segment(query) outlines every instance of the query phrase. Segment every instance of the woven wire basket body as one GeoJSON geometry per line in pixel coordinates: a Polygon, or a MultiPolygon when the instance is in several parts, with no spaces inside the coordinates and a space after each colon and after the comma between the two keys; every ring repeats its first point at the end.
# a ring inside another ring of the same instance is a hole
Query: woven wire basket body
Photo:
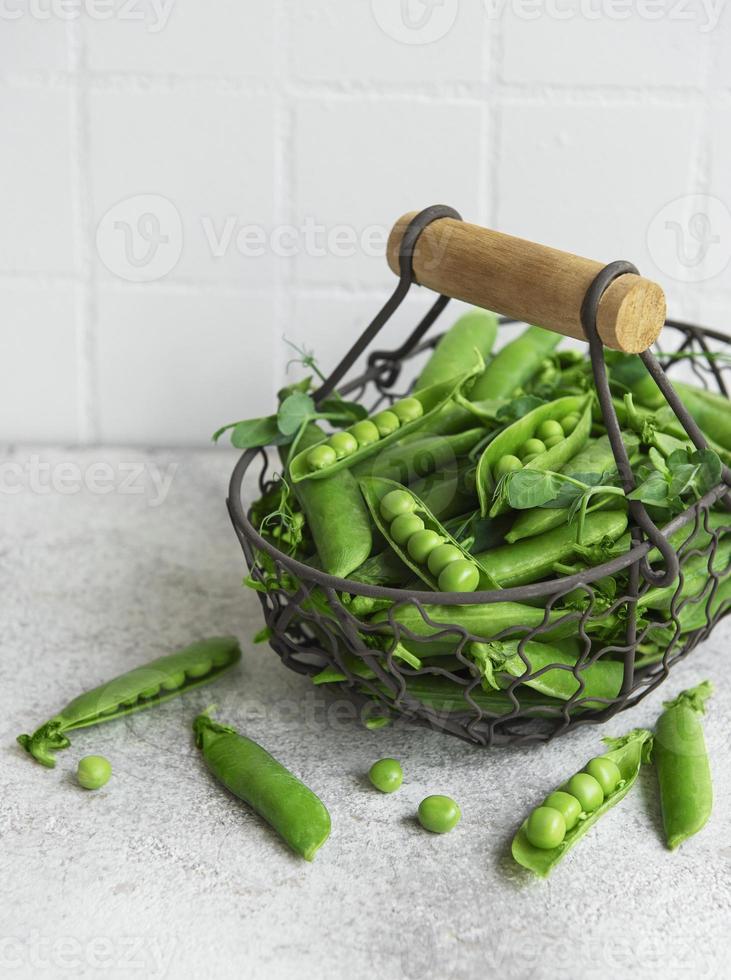
{"type": "MultiPolygon", "coordinates": [[[[328,664],[343,677],[334,687],[351,695],[371,716],[392,713],[484,746],[545,740],[580,724],[601,721],[635,704],[664,680],[673,664],[700,643],[731,607],[714,561],[720,538],[731,530],[731,515],[711,525],[709,514],[728,501],[725,481],[665,526],[660,540],[630,514],[633,546],[624,554],[578,573],[501,591],[448,594],[381,587],[335,578],[284,553],[257,531],[242,495],[244,485],[263,494],[274,488],[273,476],[282,466],[264,451],[244,452],[233,473],[229,493],[229,511],[263,608],[270,644],[288,668],[314,677],[328,664]],[[497,695],[485,690],[471,660],[464,654],[469,643],[502,641],[515,635],[520,626],[518,650],[526,669],[497,695]],[[616,697],[586,697],[584,671],[606,659],[621,665],[622,681],[616,697]],[[533,671],[525,647],[536,640],[548,644],[570,641],[579,653],[574,665],[555,664],[533,671]],[[568,670],[576,679],[574,694],[560,704],[535,692],[526,683],[549,670],[568,670]],[[643,598],[653,586],[669,582],[672,596],[663,612],[649,624],[642,617],[643,598]],[[684,571],[691,560],[707,562],[708,574],[702,588],[684,595],[684,571]],[[689,530],[677,554],[668,552],[667,537],[684,527],[689,530]],[[420,666],[411,665],[395,655],[401,642],[419,654],[420,666]],[[624,584],[622,591],[608,594],[604,583],[617,575],[624,584]],[[662,640],[661,656],[646,656],[648,642],[662,640]],[[659,562],[656,550],[651,564],[646,559],[658,542],[665,545],[659,562]],[[702,547],[694,547],[693,540],[703,529],[707,533],[702,547]],[[381,605],[385,608],[374,617],[369,611],[381,605]]],[[[692,370],[695,382],[727,395],[724,379],[727,339],[723,334],[669,320],[657,356],[666,371],[692,370]]],[[[405,394],[397,385],[402,365],[437,343],[433,341],[405,345],[392,355],[372,354],[368,370],[341,387],[341,391],[373,408],[385,406],[405,394]]],[[[445,492],[457,492],[454,470],[448,466],[433,476],[443,481],[445,492]]],[[[394,474],[403,483],[420,475],[394,474]]]]}

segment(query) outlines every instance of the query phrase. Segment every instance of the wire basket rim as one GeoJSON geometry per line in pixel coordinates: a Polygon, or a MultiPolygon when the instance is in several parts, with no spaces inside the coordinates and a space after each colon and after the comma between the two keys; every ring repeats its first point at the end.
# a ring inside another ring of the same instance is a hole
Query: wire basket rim
{"type": "MultiPolygon", "coordinates": [[[[423,603],[451,606],[511,601],[522,602],[527,598],[536,598],[573,589],[618,572],[645,557],[653,548],[652,542],[647,541],[635,546],[623,555],[570,576],[560,576],[533,584],[494,590],[486,590],[464,593],[415,590],[372,585],[334,576],[299,561],[281,551],[261,536],[248,519],[241,500],[244,474],[255,458],[261,454],[260,449],[248,449],[242,453],[231,476],[227,503],[235,528],[256,546],[301,579],[309,579],[326,588],[341,592],[404,603],[412,600],[423,603]]],[[[662,533],[667,537],[683,527],[702,510],[711,507],[729,491],[725,484],[719,484],[662,528],[662,533]]]]}

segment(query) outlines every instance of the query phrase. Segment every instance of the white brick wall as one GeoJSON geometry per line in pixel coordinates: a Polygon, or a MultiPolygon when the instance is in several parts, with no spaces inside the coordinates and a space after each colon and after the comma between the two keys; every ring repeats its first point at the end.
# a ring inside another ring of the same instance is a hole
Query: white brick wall
{"type": "MultiPolygon", "coordinates": [[[[673,312],[730,331],[731,291],[731,14],[715,0],[405,0],[406,22],[398,0],[99,0],[0,0],[0,439],[7,440],[204,444],[217,424],[269,409],[290,355],[282,335],[315,349],[325,369],[331,367],[383,301],[394,281],[383,257],[385,232],[400,213],[438,202],[456,206],[468,219],[604,260],[627,257],[665,285],[673,312]]],[[[397,344],[430,298],[424,292],[410,299],[383,341],[397,344]]]]}

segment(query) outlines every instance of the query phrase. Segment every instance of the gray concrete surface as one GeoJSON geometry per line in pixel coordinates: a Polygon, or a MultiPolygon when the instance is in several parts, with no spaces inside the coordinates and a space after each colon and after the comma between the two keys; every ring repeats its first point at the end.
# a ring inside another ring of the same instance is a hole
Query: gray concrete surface
{"type": "Polygon", "coordinates": [[[662,698],[708,676],[718,685],[706,722],[715,780],[716,809],[706,830],[674,855],[666,851],[659,835],[659,814],[652,771],[645,772],[637,791],[595,828],[546,883],[532,879],[507,858],[508,839],[527,809],[597,751],[600,731],[584,730],[541,748],[487,752],[422,730],[364,731],[250,638],[261,624],[256,596],[241,588],[242,560],[222,503],[233,457],[229,452],[169,453],[15,450],[4,457],[1,506],[2,644],[0,807],[0,973],[5,977],[104,976],[294,978],[415,978],[706,977],[727,976],[731,941],[731,842],[728,832],[731,693],[723,673],[729,660],[729,628],[722,628],[645,704],[605,726],[611,735],[654,722],[662,698]],[[200,636],[236,632],[245,649],[243,665],[228,681],[124,721],[77,733],[52,772],[30,762],[13,738],[44,720],[85,687],[200,636]],[[320,794],[333,815],[333,834],[311,867],[290,854],[272,832],[210,779],[191,741],[190,718],[214,700],[222,716],[268,746],[320,794]],[[463,823],[449,836],[429,837],[414,823],[415,806],[429,792],[449,792],[463,805],[463,823]],[[79,789],[72,778],[76,760],[90,751],[107,755],[115,766],[112,781],[96,794],[79,789]],[[407,779],[399,794],[383,798],[363,778],[372,761],[387,754],[402,759],[407,779]],[[167,495],[154,484],[153,475],[172,476],[167,495]]]}

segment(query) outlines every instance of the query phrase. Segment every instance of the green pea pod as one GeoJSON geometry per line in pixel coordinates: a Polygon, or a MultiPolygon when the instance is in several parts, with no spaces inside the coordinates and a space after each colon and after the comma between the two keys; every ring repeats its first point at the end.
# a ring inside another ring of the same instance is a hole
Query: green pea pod
{"type": "Polygon", "coordinates": [[[731,402],[722,394],[698,388],[682,382],[674,382],[673,386],[687,410],[702,430],[710,438],[727,450],[731,450],[731,402]]]}
{"type": "Polygon", "coordinates": [[[655,587],[647,590],[638,597],[637,606],[639,610],[646,609],[664,610],[669,608],[679,590],[679,600],[709,594],[706,588],[710,580],[709,568],[723,581],[731,574],[731,534],[719,540],[712,562],[709,555],[704,553],[689,558],[682,567],[683,582],[679,589],[679,579],[665,587],[655,587]]]}
{"type": "MultiPolygon", "coordinates": [[[[289,470],[293,483],[297,484],[304,481],[315,481],[327,478],[342,470],[351,468],[371,456],[382,451],[405,436],[423,429],[428,429],[431,422],[451,400],[455,394],[467,384],[481,368],[481,361],[470,371],[451,381],[440,383],[414,393],[412,397],[421,404],[422,413],[418,418],[399,426],[392,433],[381,438],[369,445],[360,446],[352,453],[321,469],[311,470],[308,463],[308,454],[314,446],[297,452],[290,461],[289,470]]],[[[325,443],[328,438],[322,438],[321,443],[325,443]]]]}
{"type": "Polygon", "coordinates": [[[628,527],[627,513],[622,510],[607,510],[586,514],[581,541],[577,540],[579,527],[576,523],[563,525],[537,537],[533,537],[477,554],[475,558],[501,587],[506,588],[535,582],[551,574],[556,564],[569,562],[576,553],[577,545],[586,548],[607,541],[612,542],[621,537],[628,527]]]}
{"type": "Polygon", "coordinates": [[[668,847],[673,850],[704,827],[712,811],[713,794],[710,768],[702,724],[700,718],[705,711],[705,702],[713,691],[711,683],[706,681],[663,704],[665,708],[656,725],[653,758],[658,773],[664,829],[668,847]]]}
{"type": "MultiPolygon", "coordinates": [[[[503,691],[486,691],[478,686],[472,687],[467,695],[467,687],[445,677],[429,675],[419,675],[406,679],[403,694],[438,713],[447,714],[474,714],[475,706],[490,715],[499,716],[512,713],[515,709],[515,704],[512,698],[503,691]]],[[[520,702],[521,708],[530,710],[531,714],[538,716],[547,714],[555,716],[557,710],[563,707],[560,701],[533,691],[526,691],[521,694],[520,702]]],[[[388,697],[394,700],[401,700],[402,694],[395,695],[386,685],[379,683],[375,685],[388,697]]],[[[405,708],[406,704],[401,702],[400,707],[405,708]]]]}
{"type": "Polygon", "coordinates": [[[17,741],[38,761],[50,768],[55,766],[54,752],[70,746],[67,732],[109,721],[152,707],[216,679],[221,674],[240,660],[241,651],[236,637],[214,637],[198,642],[175,653],[158,658],[113,679],[77,697],[32,734],[19,735],[17,741]]]}
{"type": "Polygon", "coordinates": [[[428,642],[413,641],[407,634],[399,637],[407,642],[411,652],[420,657],[429,657],[453,653],[461,637],[455,626],[487,641],[500,638],[504,631],[506,636],[520,636],[545,623],[551,627],[551,638],[576,635],[578,614],[567,614],[564,610],[554,609],[547,611],[540,607],[508,601],[501,601],[493,603],[456,606],[432,604],[425,605],[423,609],[430,622],[422,616],[418,608],[410,603],[398,606],[391,610],[381,610],[370,619],[370,623],[382,625],[386,634],[391,632],[389,621],[415,637],[424,637],[428,642]]]}
{"type": "MultiPolygon", "coordinates": [[[[731,578],[727,578],[720,582],[712,598],[708,592],[698,600],[685,603],[675,615],[680,628],[678,633],[680,637],[704,628],[718,615],[722,617],[728,613],[731,600],[731,578]]],[[[676,622],[672,621],[658,626],[650,625],[648,630],[647,637],[650,641],[658,643],[664,651],[673,643],[676,637],[676,622]]]]}
{"type": "Polygon", "coordinates": [[[514,455],[527,440],[533,437],[539,425],[544,421],[553,420],[559,421],[569,415],[578,414],[580,419],[573,432],[554,446],[538,455],[524,466],[528,469],[556,471],[576,455],[588,441],[591,429],[591,396],[567,396],[539,406],[507,427],[492,440],[482,454],[478,463],[476,480],[482,515],[496,516],[509,508],[505,501],[492,501],[496,485],[494,470],[499,460],[506,455],[514,455]]]}
{"type": "Polygon", "coordinates": [[[468,654],[480,669],[487,687],[508,687],[514,678],[526,678],[522,683],[541,693],[566,701],[571,700],[583,686],[578,700],[583,707],[601,708],[618,696],[623,681],[624,669],[622,662],[603,657],[598,660],[582,662],[580,658],[552,645],[526,640],[522,647],[522,657],[519,651],[520,640],[487,644],[471,643],[468,654]],[[564,667],[553,667],[558,664],[564,667]]]}
{"type": "Polygon", "coordinates": [[[265,820],[269,823],[293,850],[309,861],[313,860],[316,853],[329,836],[331,826],[330,815],[321,800],[307,787],[262,747],[250,739],[237,733],[233,728],[217,723],[207,714],[200,714],[193,723],[197,747],[201,749],[208,768],[228,790],[248,804],[265,820]]]}
{"type": "MultiPolygon", "coordinates": [[[[601,474],[616,471],[616,464],[608,435],[587,442],[585,447],[560,468],[559,473],[580,478],[584,474],[601,474]]],[[[569,508],[536,507],[519,513],[509,533],[505,537],[510,544],[540,534],[566,523],[569,513],[569,508]]],[[[639,447],[639,439],[634,432],[623,432],[622,436],[625,447],[630,455],[639,447]]],[[[611,501],[607,500],[607,506],[611,506],[611,501]]]]}
{"type": "Polygon", "coordinates": [[[509,398],[515,391],[526,383],[539,368],[546,357],[551,354],[561,340],[561,335],[536,326],[529,326],[521,335],[504,346],[495,356],[475,383],[470,393],[471,398],[476,401],[487,399],[509,398]]]}
{"type": "Polygon", "coordinates": [[[434,472],[438,472],[445,478],[458,469],[458,461],[469,453],[485,436],[486,430],[481,427],[473,427],[467,430],[447,435],[440,435],[419,431],[391,445],[376,455],[369,457],[352,468],[351,472],[358,477],[377,477],[391,479],[403,484],[408,484],[418,479],[424,479],[434,472]]]}
{"type": "MultiPolygon", "coordinates": [[[[307,524],[323,568],[328,574],[345,578],[368,558],[373,545],[371,523],[356,480],[348,470],[343,470],[323,480],[306,482],[295,486],[295,493],[305,514],[307,524]]],[[[310,423],[301,435],[298,446],[304,452],[322,440],[322,433],[317,425],[310,423]]]]}
{"type": "Polygon", "coordinates": [[[451,379],[470,370],[475,360],[474,352],[476,348],[485,361],[491,353],[497,334],[498,323],[496,315],[483,309],[472,309],[461,316],[446,332],[441,338],[419,376],[415,385],[417,391],[451,379]]]}
{"type": "Polygon", "coordinates": [[[622,800],[635,783],[642,764],[648,762],[652,743],[652,733],[643,729],[637,729],[618,739],[604,738],[604,742],[613,748],[599,758],[611,760],[619,769],[622,778],[616,789],[607,796],[598,808],[583,816],[566,834],[561,844],[551,849],[538,848],[532,845],[526,835],[527,819],[521,826],[512,842],[512,854],[517,863],[542,877],[547,877],[555,866],[564,856],[606,812],[622,800]]]}
{"type": "Polygon", "coordinates": [[[400,484],[390,480],[375,478],[364,478],[359,481],[361,490],[374,522],[400,561],[431,588],[440,592],[437,578],[429,570],[426,563],[420,564],[412,560],[406,549],[395,542],[391,536],[388,524],[383,520],[380,509],[380,502],[387,493],[396,490],[403,491],[413,497],[416,504],[414,512],[422,519],[425,529],[433,531],[459,551],[465,560],[476,566],[480,576],[476,591],[500,588],[492,575],[483,568],[478,559],[471,555],[448,532],[419,498],[400,484]]]}

